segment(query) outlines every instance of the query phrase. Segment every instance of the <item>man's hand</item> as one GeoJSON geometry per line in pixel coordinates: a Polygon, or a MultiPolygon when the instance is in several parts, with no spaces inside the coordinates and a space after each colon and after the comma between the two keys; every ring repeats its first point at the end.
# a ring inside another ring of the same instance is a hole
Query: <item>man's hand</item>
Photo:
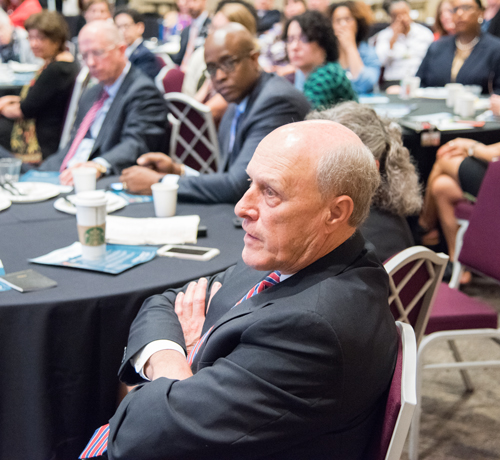
{"type": "Polygon", "coordinates": [[[174,163],[170,157],[163,153],[157,152],[151,152],[142,155],[137,159],[137,163],[139,166],[143,166],[158,172],[165,174],[172,174],[181,175],[181,165],[174,163]]]}
{"type": "Polygon", "coordinates": [[[4,107],[14,103],[20,103],[20,97],[18,96],[7,95],[9,96],[4,96],[0,98],[0,112],[3,112],[4,107]]]}
{"type": "Polygon", "coordinates": [[[102,175],[99,170],[99,166],[94,162],[91,161],[87,162],[78,163],[71,167],[63,171],[60,175],[60,183],[63,185],[74,185],[73,176],[72,171],[78,168],[85,167],[90,167],[96,169],[96,178],[99,179],[102,175]]]}
{"type": "Polygon", "coordinates": [[[462,138],[458,138],[448,142],[439,148],[436,155],[436,159],[448,158],[456,156],[460,156],[465,158],[468,154],[468,149],[478,143],[476,140],[462,138]]]}
{"type": "Polygon", "coordinates": [[[147,167],[139,166],[132,166],[132,167],[124,169],[120,178],[120,182],[122,182],[125,190],[135,194],[151,195],[151,185],[152,185],[160,181],[164,174],[155,171],[147,167]]]}
{"type": "MultiPolygon", "coordinates": [[[[193,282],[189,284],[185,294],[182,292],[177,295],[175,305],[175,311],[181,324],[188,354],[200,338],[206,314],[205,308],[205,304],[207,285],[207,278],[200,278],[198,282],[193,282]]],[[[207,312],[213,297],[221,287],[221,283],[216,282],[212,287],[208,304],[207,312]]]]}

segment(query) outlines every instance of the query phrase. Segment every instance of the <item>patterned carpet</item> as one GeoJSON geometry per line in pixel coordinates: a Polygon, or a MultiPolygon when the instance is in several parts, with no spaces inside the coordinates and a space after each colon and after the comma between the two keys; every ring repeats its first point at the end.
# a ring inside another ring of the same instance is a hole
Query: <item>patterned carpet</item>
{"type": "MultiPolygon", "coordinates": [[[[470,394],[466,393],[458,371],[441,371],[429,370],[425,371],[423,386],[423,401],[419,453],[419,460],[473,460],[500,459],[500,368],[480,370],[469,372],[476,390],[470,394]]],[[[464,359],[500,359],[500,346],[491,340],[464,340],[456,343],[464,359]]],[[[491,305],[500,313],[500,285],[475,277],[473,282],[463,290],[468,294],[482,299],[491,305]]],[[[440,362],[442,358],[452,359],[447,343],[436,345],[432,352],[428,354],[428,362],[440,362]]],[[[401,460],[408,460],[408,440],[401,460]]]]}

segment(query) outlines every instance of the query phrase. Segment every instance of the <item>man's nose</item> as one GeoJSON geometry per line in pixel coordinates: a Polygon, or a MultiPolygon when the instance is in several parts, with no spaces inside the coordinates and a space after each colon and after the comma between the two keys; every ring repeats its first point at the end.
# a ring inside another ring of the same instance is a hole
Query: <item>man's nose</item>
{"type": "Polygon", "coordinates": [[[250,187],[243,196],[238,202],[235,207],[235,213],[238,217],[242,218],[246,218],[255,219],[256,215],[255,198],[254,192],[251,186],[250,187]]]}

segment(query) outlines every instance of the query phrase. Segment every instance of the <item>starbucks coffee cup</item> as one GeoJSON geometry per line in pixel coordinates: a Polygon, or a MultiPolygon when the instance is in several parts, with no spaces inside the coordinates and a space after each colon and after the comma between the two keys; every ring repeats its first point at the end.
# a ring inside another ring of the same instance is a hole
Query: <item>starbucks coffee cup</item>
{"type": "Polygon", "coordinates": [[[98,191],[89,191],[78,193],[74,201],[77,209],[77,225],[79,238],[82,248],[82,258],[89,260],[96,260],[104,257],[106,252],[105,235],[106,207],[106,199],[104,191],[100,190],[98,191]]]}

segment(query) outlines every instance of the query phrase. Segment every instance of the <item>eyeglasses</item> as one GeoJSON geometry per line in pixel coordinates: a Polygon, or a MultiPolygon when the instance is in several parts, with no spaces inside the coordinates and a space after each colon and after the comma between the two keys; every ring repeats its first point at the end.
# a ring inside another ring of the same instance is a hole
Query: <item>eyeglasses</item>
{"type": "Polygon", "coordinates": [[[232,73],[235,69],[237,64],[247,57],[249,57],[251,53],[247,53],[242,56],[237,57],[233,56],[227,56],[223,58],[217,63],[207,63],[206,65],[207,71],[211,78],[213,78],[216,76],[217,70],[220,70],[226,74],[232,73]]]}
{"type": "Polygon", "coordinates": [[[293,36],[289,35],[286,40],[287,44],[291,44],[296,41],[297,41],[300,43],[306,44],[310,42],[310,41],[306,35],[304,34],[299,35],[301,36],[293,36]]]}
{"type": "Polygon", "coordinates": [[[455,7],[451,10],[453,14],[457,14],[458,12],[458,11],[462,10],[462,12],[466,13],[471,11],[476,8],[475,6],[471,5],[462,5],[455,7]]]}
{"type": "Polygon", "coordinates": [[[106,49],[92,50],[81,54],[82,58],[84,61],[88,61],[90,57],[91,57],[97,60],[103,58],[107,53],[116,48],[118,46],[114,46],[106,49]]]}

